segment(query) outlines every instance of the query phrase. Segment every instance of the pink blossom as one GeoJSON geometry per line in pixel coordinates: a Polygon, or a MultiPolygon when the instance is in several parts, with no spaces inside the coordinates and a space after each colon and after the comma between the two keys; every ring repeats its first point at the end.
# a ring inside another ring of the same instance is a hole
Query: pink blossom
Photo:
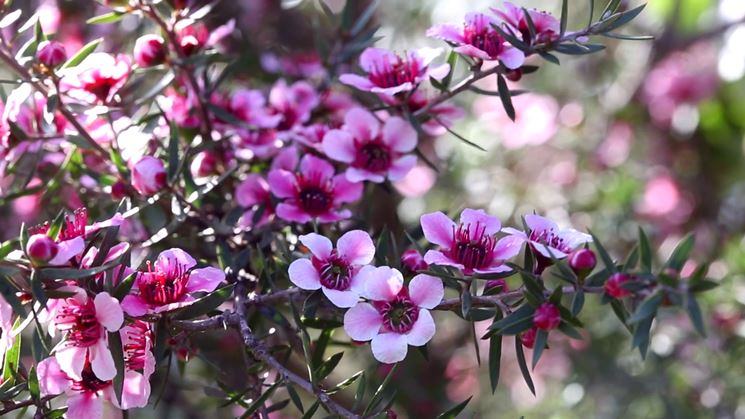
{"type": "Polygon", "coordinates": [[[45,234],[35,234],[28,238],[28,242],[26,248],[26,252],[28,256],[35,265],[42,265],[53,259],[59,251],[59,246],[53,239],[45,234]]]}
{"type": "Polygon", "coordinates": [[[283,169],[276,169],[269,171],[268,180],[272,193],[283,201],[276,208],[277,216],[291,222],[306,223],[314,219],[322,223],[334,222],[351,217],[352,213],[346,209],[340,209],[341,205],[358,200],[362,194],[362,184],[350,182],[344,175],[336,175],[334,168],[329,162],[312,155],[306,155],[301,159],[299,171],[293,172],[283,169]]]}
{"type": "Polygon", "coordinates": [[[289,267],[289,278],[298,287],[309,290],[316,290],[320,288],[326,297],[337,307],[346,308],[354,306],[358,301],[364,285],[358,274],[362,266],[372,263],[375,252],[375,247],[368,233],[360,230],[353,230],[342,235],[337,242],[337,248],[333,249],[332,242],[327,238],[315,233],[304,235],[299,238],[302,244],[310,249],[312,255],[310,259],[299,259],[292,262],[289,267]]]}
{"type": "Polygon", "coordinates": [[[440,279],[421,273],[412,279],[408,287],[404,287],[403,275],[397,270],[386,266],[380,267],[366,266],[359,272],[360,280],[365,286],[362,295],[370,302],[360,302],[346,312],[344,318],[344,330],[354,341],[370,341],[373,354],[378,361],[389,364],[401,361],[406,357],[408,345],[417,346],[425,345],[435,335],[435,324],[429,310],[438,305],[444,296],[444,288],[440,279]]]}
{"type": "Polygon", "coordinates": [[[427,36],[443,40],[456,45],[454,51],[464,55],[485,60],[500,60],[508,69],[517,69],[523,65],[525,57],[523,52],[507,43],[502,37],[492,26],[498,23],[495,18],[479,13],[468,13],[465,18],[465,22],[462,26],[449,24],[439,25],[434,26],[427,30],[427,36]]]}
{"type": "Polygon", "coordinates": [[[283,131],[287,131],[298,125],[306,123],[309,119],[312,111],[320,102],[320,98],[314,87],[306,81],[298,81],[290,85],[282,78],[275,83],[270,92],[269,97],[269,102],[273,110],[276,114],[281,116],[281,121],[277,129],[283,131]]]}
{"type": "Polygon", "coordinates": [[[446,77],[450,70],[449,63],[430,68],[430,64],[440,53],[440,49],[424,48],[406,53],[403,57],[385,49],[375,48],[367,48],[360,56],[360,67],[367,73],[366,77],[353,74],[342,74],[339,79],[342,83],[349,85],[361,90],[391,96],[403,92],[414,90],[422,82],[427,80],[431,77],[438,80],[446,77]]]}
{"type": "Polygon", "coordinates": [[[323,153],[322,146],[323,137],[332,129],[329,124],[319,123],[315,123],[307,126],[297,127],[291,133],[290,138],[295,142],[312,149],[320,153],[323,153]]]}
{"type": "Polygon", "coordinates": [[[313,52],[299,52],[283,56],[278,56],[272,53],[263,53],[260,60],[263,69],[271,73],[280,73],[291,77],[310,78],[316,77],[324,75],[326,71],[317,53],[313,52]]]}
{"type": "Polygon", "coordinates": [[[496,235],[502,226],[498,218],[488,215],[482,210],[465,209],[460,216],[460,224],[456,225],[450,218],[441,212],[437,212],[426,214],[421,217],[421,225],[425,236],[430,242],[440,246],[440,250],[428,250],[424,257],[425,261],[431,265],[453,266],[461,270],[464,274],[505,272],[511,269],[503,263],[520,252],[522,240],[514,237],[507,237],[497,240],[496,235]]]}
{"type": "Polygon", "coordinates": [[[158,104],[165,112],[169,120],[174,122],[178,127],[189,128],[196,128],[200,126],[201,120],[198,111],[198,100],[191,93],[185,96],[173,91],[167,91],[165,94],[157,97],[158,104]]]}
{"type": "Polygon", "coordinates": [[[139,272],[132,288],[132,292],[123,299],[122,307],[127,314],[134,317],[138,317],[147,314],[162,313],[186,306],[196,301],[192,293],[201,292],[213,292],[225,279],[225,272],[213,267],[208,267],[194,269],[196,262],[189,254],[179,248],[173,248],[161,252],[154,264],[147,263],[147,271],[139,272]]]}
{"type": "Polygon", "coordinates": [[[266,224],[274,216],[274,207],[271,198],[271,194],[269,185],[265,179],[260,174],[249,174],[236,188],[235,193],[235,197],[239,205],[249,210],[240,218],[239,223],[242,227],[259,226],[266,224]],[[254,225],[254,221],[257,211],[261,211],[261,215],[254,225]]]}
{"type": "Polygon", "coordinates": [[[282,115],[275,115],[271,113],[263,93],[257,90],[239,89],[232,94],[228,105],[228,109],[232,114],[245,123],[257,128],[274,128],[282,121],[282,115]]]}
{"type": "Polygon", "coordinates": [[[528,242],[533,249],[546,258],[551,259],[553,258],[560,259],[567,257],[572,251],[584,244],[592,242],[592,238],[589,234],[583,233],[573,229],[560,229],[556,223],[541,216],[534,214],[529,214],[524,217],[526,225],[529,229],[528,233],[509,227],[502,230],[514,237],[528,242]]]}
{"type": "Polygon", "coordinates": [[[151,389],[149,378],[154,373],[156,362],[152,351],[153,343],[153,334],[149,324],[138,319],[120,329],[125,369],[124,381],[125,385],[122,397],[121,408],[125,410],[136,407],[143,407],[147,404],[151,389]]]}
{"type": "Polygon", "coordinates": [[[428,267],[428,265],[419,251],[415,249],[407,249],[401,256],[401,262],[402,266],[412,272],[416,272],[422,270],[426,270],[428,267]]]}
{"type": "Polygon", "coordinates": [[[97,103],[106,104],[111,103],[128,79],[131,73],[130,59],[124,54],[113,55],[105,53],[92,53],[77,66],[69,70],[62,79],[62,86],[69,95],[80,101],[92,104],[97,103]]]}
{"type": "Polygon", "coordinates": [[[434,185],[438,174],[431,168],[425,164],[420,163],[410,170],[408,174],[403,178],[393,183],[396,190],[403,196],[409,198],[424,196],[434,185]]]}
{"type": "Polygon", "coordinates": [[[236,131],[236,136],[233,137],[232,141],[235,147],[235,154],[237,158],[248,161],[254,159],[258,159],[262,160],[270,158],[280,151],[283,145],[282,141],[279,137],[276,130],[272,129],[251,130],[241,128],[236,131]]]}
{"type": "MultiPolygon", "coordinates": [[[[102,285],[107,275],[110,277],[110,281],[114,286],[118,285],[118,281],[125,278],[135,271],[126,265],[118,265],[110,271],[104,272],[96,275],[96,280],[102,285]]],[[[116,260],[130,250],[130,246],[129,243],[118,243],[110,248],[106,255],[103,259],[102,264],[107,264],[116,260]]],[[[85,269],[92,268],[94,260],[98,257],[99,249],[92,245],[90,248],[82,258],[80,264],[80,269],[85,269]]]]}
{"type": "Polygon", "coordinates": [[[327,156],[335,160],[349,164],[345,175],[350,182],[361,182],[367,180],[378,183],[382,182],[387,178],[394,181],[402,178],[413,168],[417,161],[416,156],[409,154],[416,146],[417,140],[417,133],[410,124],[401,118],[395,117],[388,118],[382,127],[379,121],[369,112],[361,108],[357,108],[348,112],[342,129],[331,130],[324,136],[322,147],[327,156]]]}
{"type": "MultiPolygon", "coordinates": [[[[450,102],[446,101],[430,108],[428,112],[429,118],[422,123],[422,129],[428,136],[437,137],[443,135],[454,125],[457,120],[462,119],[465,115],[464,110],[450,102]]],[[[428,105],[430,101],[425,92],[421,90],[417,90],[408,96],[408,100],[407,104],[410,112],[415,112],[423,108],[428,105]]],[[[397,100],[392,101],[387,97],[383,97],[383,100],[391,104],[396,104],[397,100]]]]}
{"type": "Polygon", "coordinates": [[[37,48],[36,57],[40,62],[48,67],[54,68],[64,62],[67,58],[67,54],[64,46],[60,42],[47,40],[40,43],[37,48]]]}
{"type": "Polygon", "coordinates": [[[481,96],[475,100],[473,108],[479,119],[485,123],[485,127],[488,131],[500,134],[502,146],[513,150],[522,147],[540,145],[550,140],[558,130],[558,118],[559,106],[555,99],[549,96],[533,94],[523,94],[513,98],[513,106],[518,110],[515,121],[511,121],[501,106],[500,98],[481,96]]]}
{"type": "Polygon", "coordinates": [[[545,331],[549,331],[558,327],[561,321],[560,312],[558,308],[553,303],[542,303],[536,310],[533,317],[534,326],[538,329],[545,331]]]}
{"type": "Polygon", "coordinates": [[[3,295],[0,294],[0,361],[2,361],[7,350],[11,348],[15,340],[15,334],[12,332],[14,323],[13,318],[13,308],[6,300],[3,295]]]}
{"type": "Polygon", "coordinates": [[[167,180],[167,174],[162,160],[151,156],[144,156],[131,166],[132,174],[132,186],[141,194],[145,196],[151,196],[158,192],[166,186],[167,180]]]}
{"type": "Polygon", "coordinates": [[[167,52],[164,39],[160,36],[152,34],[148,34],[140,37],[136,40],[133,52],[133,56],[136,63],[141,67],[149,67],[163,63],[166,58],[167,52]]]}
{"type": "Polygon", "coordinates": [[[535,31],[535,39],[531,38],[529,26],[523,9],[509,2],[504,2],[504,10],[493,8],[490,9],[508,25],[512,30],[517,31],[517,35],[521,35],[523,41],[528,44],[537,43],[549,43],[557,39],[560,32],[560,22],[554,17],[548,13],[533,9],[527,11],[533,23],[535,31]]]}
{"type": "Polygon", "coordinates": [[[194,23],[190,20],[185,20],[181,21],[184,25],[177,25],[176,30],[176,37],[179,47],[184,55],[189,56],[204,48],[216,46],[220,41],[231,34],[235,29],[235,20],[233,18],[225,24],[210,30],[201,22],[194,23]]]}
{"type": "Polygon", "coordinates": [[[119,301],[111,296],[106,292],[101,292],[93,298],[89,297],[84,289],[74,286],[66,286],[61,290],[75,293],[70,297],[62,299],[50,310],[51,320],[50,331],[52,335],[55,329],[64,332],[65,337],[54,349],[55,357],[61,369],[69,376],[79,380],[83,379],[83,372],[86,362],[90,362],[92,372],[99,380],[112,380],[116,374],[116,368],[111,352],[108,347],[107,331],[112,332],[119,330],[123,322],[123,313],[119,301]]]}

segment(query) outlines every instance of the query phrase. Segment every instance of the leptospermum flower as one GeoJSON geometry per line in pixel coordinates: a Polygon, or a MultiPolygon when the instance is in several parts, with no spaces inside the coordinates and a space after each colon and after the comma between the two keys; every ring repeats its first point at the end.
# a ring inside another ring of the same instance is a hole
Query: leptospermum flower
{"type": "Polygon", "coordinates": [[[416,147],[417,139],[417,133],[410,124],[401,118],[397,117],[392,117],[386,120],[382,128],[377,119],[369,112],[360,108],[355,108],[347,113],[342,129],[331,130],[324,136],[322,147],[327,156],[335,160],[349,164],[345,175],[350,182],[361,182],[367,180],[378,183],[382,182],[387,178],[394,181],[402,178],[416,165],[417,157],[409,153],[416,147]]]}
{"type": "Polygon", "coordinates": [[[499,24],[496,19],[481,13],[468,13],[465,18],[465,23],[461,26],[449,24],[437,25],[430,28],[426,31],[427,36],[446,41],[456,45],[454,51],[460,54],[484,60],[500,60],[508,69],[516,69],[523,65],[525,57],[523,52],[509,44],[491,25],[499,24]]]}
{"type": "Polygon", "coordinates": [[[84,380],[84,370],[86,363],[90,362],[91,373],[100,380],[112,380],[116,374],[116,368],[111,352],[108,347],[107,331],[112,332],[119,330],[123,322],[123,313],[119,301],[106,292],[102,292],[93,297],[88,296],[84,289],[74,286],[66,286],[61,289],[74,294],[57,302],[50,314],[53,314],[50,330],[51,334],[56,330],[64,332],[64,338],[53,350],[60,367],[68,376],[78,380],[84,380]]]}
{"type": "Polygon", "coordinates": [[[131,65],[130,58],[123,54],[113,55],[105,53],[93,53],[84,59],[79,65],[72,69],[63,77],[61,86],[72,97],[83,102],[93,104],[107,104],[113,101],[116,95],[127,81],[131,73],[131,65]]]}
{"type": "Polygon", "coordinates": [[[329,239],[313,232],[299,237],[300,242],[310,249],[312,255],[310,259],[299,259],[292,262],[289,267],[289,278],[297,286],[303,289],[310,290],[321,289],[325,296],[337,307],[346,308],[354,306],[359,300],[363,285],[358,275],[360,268],[372,262],[375,252],[375,247],[368,233],[360,230],[354,230],[346,233],[339,238],[336,250],[329,239]]]}
{"type": "Polygon", "coordinates": [[[556,223],[539,215],[529,214],[524,217],[526,224],[530,231],[527,233],[510,227],[503,229],[504,232],[529,243],[531,248],[547,259],[561,259],[566,257],[574,250],[586,243],[592,242],[592,236],[573,229],[560,229],[556,223]]]}
{"type": "Polygon", "coordinates": [[[501,223],[498,218],[488,215],[482,210],[465,209],[460,216],[460,224],[456,224],[447,216],[441,212],[436,212],[423,215],[420,220],[424,235],[430,242],[440,246],[440,250],[428,250],[423,259],[429,264],[450,266],[460,269],[464,274],[469,275],[475,273],[494,273],[510,271],[510,268],[503,263],[519,253],[523,240],[518,237],[507,237],[497,240],[495,235],[500,231],[501,223]]]}
{"type": "Polygon", "coordinates": [[[429,310],[435,307],[441,302],[444,295],[444,288],[441,279],[421,273],[412,279],[407,288],[404,284],[402,275],[398,270],[385,266],[376,268],[371,266],[366,266],[359,273],[360,280],[364,285],[363,297],[367,298],[369,302],[360,302],[345,313],[344,320],[344,330],[355,341],[370,341],[373,354],[378,361],[385,363],[395,363],[401,361],[406,357],[408,346],[424,346],[435,335],[435,324],[429,310]]]}
{"type": "Polygon", "coordinates": [[[194,269],[196,262],[190,255],[181,249],[173,248],[161,252],[154,264],[147,263],[147,271],[138,273],[132,288],[132,292],[123,299],[122,307],[127,314],[134,317],[138,317],[147,314],[162,313],[186,306],[194,302],[195,298],[192,294],[196,292],[213,292],[225,279],[225,272],[213,267],[208,267],[194,269]]]}
{"type": "Polygon", "coordinates": [[[343,174],[336,175],[334,168],[329,162],[312,155],[306,155],[301,159],[299,171],[293,172],[283,169],[274,169],[268,173],[268,183],[274,195],[283,200],[276,208],[277,216],[287,221],[301,223],[306,223],[315,219],[322,223],[336,222],[351,217],[352,213],[347,209],[340,209],[341,205],[358,200],[362,196],[363,184],[350,182],[343,174]]]}
{"type": "Polygon", "coordinates": [[[342,74],[339,79],[342,83],[352,86],[360,90],[391,96],[399,93],[413,90],[422,82],[427,80],[431,77],[437,80],[441,80],[449,74],[450,67],[448,63],[433,67],[429,67],[431,63],[442,51],[438,49],[426,48],[408,52],[402,56],[388,50],[377,48],[367,48],[360,56],[359,65],[367,73],[366,77],[354,74],[342,74]]]}
{"type": "Polygon", "coordinates": [[[12,307],[1,294],[0,296],[0,361],[4,360],[4,356],[7,350],[11,348],[15,340],[15,336],[12,332],[13,326],[13,311],[12,307]]]}
{"type": "Polygon", "coordinates": [[[548,13],[536,10],[527,10],[533,24],[535,31],[535,39],[531,39],[531,31],[523,9],[509,2],[505,2],[503,10],[492,8],[490,9],[513,29],[517,31],[521,36],[524,42],[529,44],[534,43],[545,43],[554,41],[558,38],[560,31],[560,22],[553,16],[548,13]]]}
{"type": "Polygon", "coordinates": [[[272,108],[277,115],[281,116],[281,121],[277,129],[283,131],[287,131],[298,125],[303,124],[309,120],[313,109],[320,104],[320,98],[314,87],[306,81],[298,81],[290,85],[283,79],[279,79],[273,86],[269,94],[269,102],[272,108]]]}
{"type": "Polygon", "coordinates": [[[274,208],[271,199],[271,194],[269,185],[265,179],[259,174],[250,174],[236,187],[235,194],[236,200],[240,206],[247,209],[239,221],[239,225],[243,227],[258,226],[266,224],[274,214],[274,208]],[[259,218],[255,221],[256,211],[261,211],[259,218]]]}

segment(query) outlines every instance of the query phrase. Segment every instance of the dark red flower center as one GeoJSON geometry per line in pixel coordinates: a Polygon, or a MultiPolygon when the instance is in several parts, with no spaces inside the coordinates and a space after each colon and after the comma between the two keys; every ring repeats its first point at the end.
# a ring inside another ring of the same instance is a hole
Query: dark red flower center
{"type": "Polygon", "coordinates": [[[321,280],[321,284],[326,288],[337,290],[346,290],[349,288],[351,280],[351,269],[345,261],[338,257],[334,251],[331,256],[325,260],[321,260],[314,257],[312,262],[316,269],[320,274],[321,280]]]}
{"type": "Polygon", "coordinates": [[[369,79],[378,87],[386,88],[399,86],[407,82],[415,84],[417,78],[420,74],[422,70],[419,62],[415,59],[411,60],[396,55],[395,61],[391,63],[387,56],[380,67],[374,69],[369,75],[369,79]]]}
{"type": "Polygon", "coordinates": [[[485,52],[491,57],[495,57],[503,51],[504,47],[504,40],[496,31],[489,27],[489,23],[482,16],[474,22],[465,25],[464,32],[465,43],[469,44],[480,50],[485,52]]]}
{"type": "Polygon", "coordinates": [[[375,173],[385,172],[390,168],[392,158],[390,148],[380,141],[376,140],[364,144],[357,148],[357,154],[355,158],[354,166],[363,168],[368,171],[375,173]]]}
{"type": "Polygon", "coordinates": [[[457,229],[453,227],[453,241],[454,245],[450,250],[450,258],[461,264],[467,269],[476,269],[485,267],[493,260],[493,251],[496,245],[496,237],[486,234],[486,227],[477,222],[475,225],[467,224],[460,224],[457,229]]]}
{"type": "Polygon", "coordinates": [[[124,361],[127,368],[133,371],[140,371],[144,369],[147,352],[147,342],[151,337],[151,333],[148,324],[142,321],[136,321],[127,327],[123,342],[124,361]]]}
{"type": "Polygon", "coordinates": [[[111,385],[111,381],[103,381],[97,378],[93,372],[90,362],[87,362],[81,373],[81,381],[74,381],[72,385],[72,389],[80,392],[91,393],[95,393],[111,385]]]}
{"type": "Polygon", "coordinates": [[[296,175],[298,189],[297,198],[299,205],[304,211],[311,215],[316,216],[326,213],[332,206],[334,201],[333,196],[334,183],[332,179],[324,179],[320,174],[312,173],[308,177],[301,174],[296,175]]]}
{"type": "Polygon", "coordinates": [[[410,298],[405,288],[391,301],[373,302],[376,308],[383,318],[383,326],[386,330],[398,333],[407,333],[412,329],[419,316],[419,308],[410,298]]]}
{"type": "Polygon", "coordinates": [[[564,243],[564,239],[556,234],[553,229],[548,229],[540,231],[534,230],[530,232],[529,239],[530,241],[535,242],[560,251],[564,253],[570,253],[573,249],[564,243]]]}
{"type": "Polygon", "coordinates": [[[188,281],[190,274],[187,267],[174,261],[170,261],[171,268],[166,272],[158,270],[153,270],[150,263],[148,262],[148,272],[144,273],[140,273],[140,278],[138,278],[138,287],[140,292],[140,296],[149,304],[158,306],[178,302],[186,294],[188,281]]]}
{"type": "Polygon", "coordinates": [[[67,333],[67,341],[71,344],[78,347],[88,347],[94,345],[102,337],[102,327],[96,317],[96,310],[92,299],[88,299],[83,305],[74,299],[68,299],[66,304],[58,311],[55,317],[55,324],[58,329],[67,333]]]}

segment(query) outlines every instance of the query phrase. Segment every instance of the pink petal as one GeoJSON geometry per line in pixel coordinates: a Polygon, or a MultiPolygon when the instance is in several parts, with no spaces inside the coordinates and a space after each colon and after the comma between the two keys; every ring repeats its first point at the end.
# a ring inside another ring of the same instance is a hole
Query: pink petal
{"type": "Polygon", "coordinates": [[[310,260],[306,259],[299,259],[292,262],[288,268],[289,278],[291,282],[300,288],[308,290],[315,290],[321,287],[319,274],[313,266],[310,260]]]}
{"type": "Polygon", "coordinates": [[[409,152],[415,148],[417,143],[417,133],[410,123],[399,117],[391,117],[384,123],[382,140],[387,144],[391,146],[393,150],[403,153],[409,152]]]}
{"type": "Polygon", "coordinates": [[[162,251],[159,255],[155,263],[155,267],[163,272],[172,272],[177,269],[190,269],[196,265],[196,261],[188,253],[181,249],[177,248],[172,248],[162,251]]]}
{"type": "Polygon", "coordinates": [[[111,296],[106,292],[101,292],[95,296],[94,303],[96,311],[96,319],[109,331],[117,331],[122,325],[124,320],[123,315],[122,308],[119,301],[115,298],[111,296]]]}
{"type": "Polygon", "coordinates": [[[239,205],[245,208],[250,208],[257,204],[264,202],[269,195],[269,185],[265,179],[260,175],[256,174],[250,174],[240,183],[235,192],[236,199],[239,205]]]}
{"type": "Polygon", "coordinates": [[[453,49],[454,51],[460,54],[471,57],[479,58],[484,60],[488,60],[493,59],[488,53],[471,45],[461,45],[453,49]]]}
{"type": "Polygon", "coordinates": [[[454,43],[461,43],[465,42],[463,36],[462,32],[462,28],[451,24],[443,24],[430,27],[426,32],[426,36],[454,43]]]}
{"type": "Polygon", "coordinates": [[[435,212],[422,215],[420,221],[423,231],[425,237],[429,242],[448,248],[453,244],[453,235],[457,226],[455,224],[448,216],[441,212],[435,212]]]}
{"type": "Polygon", "coordinates": [[[323,152],[331,159],[347,163],[350,163],[354,161],[356,153],[354,142],[354,138],[347,132],[340,130],[331,130],[323,137],[322,146],[323,152]]]}
{"type": "Polygon", "coordinates": [[[383,95],[389,96],[393,96],[399,93],[413,90],[416,85],[410,82],[406,82],[397,86],[389,87],[385,88],[376,86],[369,89],[369,91],[383,95]]]}
{"type": "Polygon", "coordinates": [[[372,339],[377,335],[382,324],[382,318],[378,312],[371,304],[365,303],[359,303],[347,311],[344,316],[344,330],[350,338],[356,341],[368,341],[372,339]]]}
{"type": "Polygon", "coordinates": [[[450,65],[446,63],[429,69],[427,73],[428,76],[437,80],[441,80],[445,78],[450,72],[450,65]]]}
{"type": "Polygon", "coordinates": [[[340,308],[347,308],[352,307],[359,302],[359,295],[356,291],[350,290],[335,290],[324,287],[321,287],[322,291],[327,298],[336,306],[340,308]]]}
{"type": "Polygon", "coordinates": [[[338,175],[334,177],[334,200],[337,205],[343,203],[353,202],[358,200],[361,198],[363,191],[363,183],[354,183],[346,179],[345,175],[338,175]]]}
{"type": "Polygon", "coordinates": [[[328,161],[315,156],[308,154],[301,159],[300,168],[301,173],[305,175],[319,175],[323,179],[331,178],[335,172],[334,168],[328,161]]]}
{"type": "Polygon", "coordinates": [[[447,256],[441,252],[436,250],[429,250],[425,253],[424,258],[425,262],[431,265],[446,266],[450,266],[455,267],[461,270],[466,269],[463,265],[451,259],[447,256]]]}
{"type": "Polygon", "coordinates": [[[373,259],[375,252],[375,246],[370,236],[367,232],[360,230],[352,230],[341,236],[337,242],[337,248],[339,256],[344,260],[351,265],[365,265],[370,263],[373,259]]]}
{"type": "Polygon", "coordinates": [[[222,270],[212,267],[207,267],[203,268],[195,269],[191,271],[187,285],[187,292],[213,292],[219,285],[225,281],[225,274],[222,270]]]}
{"type": "Polygon", "coordinates": [[[499,54],[498,58],[507,68],[512,69],[518,69],[524,64],[525,60],[525,56],[523,52],[516,48],[508,47],[503,52],[499,54]]]}
{"type": "Polygon", "coordinates": [[[81,254],[85,249],[85,242],[83,237],[76,237],[69,240],[58,242],[58,252],[55,257],[48,262],[49,265],[55,266],[64,265],[72,258],[81,254]]]}
{"type": "Polygon", "coordinates": [[[121,303],[122,309],[130,316],[135,317],[139,317],[147,314],[148,310],[148,306],[139,296],[130,294],[130,295],[125,296],[121,303]]]}
{"type": "Polygon", "coordinates": [[[268,182],[272,194],[280,198],[289,198],[295,196],[296,184],[296,179],[295,174],[285,170],[279,169],[271,170],[268,175],[268,182]]]}
{"type": "Polygon", "coordinates": [[[544,245],[544,244],[531,241],[531,245],[532,245],[534,249],[547,258],[551,259],[555,258],[560,259],[567,257],[568,255],[562,251],[558,249],[544,245]]]}
{"type": "Polygon", "coordinates": [[[61,394],[66,391],[72,382],[66,374],[61,369],[55,357],[50,357],[43,360],[38,363],[36,369],[40,390],[41,396],[61,394]]]}
{"type": "Polygon", "coordinates": [[[417,161],[417,157],[413,155],[406,155],[394,161],[388,173],[388,178],[392,181],[396,181],[404,178],[416,165],[417,161]]]}
{"type": "Polygon", "coordinates": [[[424,47],[410,53],[410,59],[415,56],[415,59],[421,60],[422,66],[427,66],[436,58],[441,55],[443,49],[439,48],[424,47]]]}
{"type": "Polygon", "coordinates": [[[572,229],[566,229],[561,231],[559,235],[564,241],[564,245],[570,248],[575,248],[583,244],[587,243],[591,243],[593,240],[591,235],[572,229]]]}
{"type": "Polygon", "coordinates": [[[344,84],[351,86],[363,91],[368,91],[375,86],[369,79],[356,74],[347,73],[349,74],[344,74],[339,77],[339,81],[344,84]]]}
{"type": "Polygon", "coordinates": [[[56,350],[55,357],[61,370],[65,372],[68,376],[77,380],[82,379],[82,372],[86,361],[87,349],[74,346],[63,345],[56,350]]]}
{"type": "Polygon", "coordinates": [[[117,372],[113,357],[111,352],[107,346],[104,339],[100,339],[94,346],[89,347],[90,360],[92,369],[97,378],[101,380],[106,381],[113,379],[116,375],[117,372]]]}
{"type": "Polygon", "coordinates": [[[411,300],[417,305],[427,309],[431,309],[438,305],[442,300],[444,296],[444,287],[442,282],[443,281],[436,277],[424,274],[418,274],[410,281],[408,288],[411,300]]]}
{"type": "Polygon", "coordinates": [[[299,236],[299,240],[304,246],[308,248],[315,257],[324,260],[330,257],[333,247],[332,242],[326,237],[316,233],[311,233],[299,236]]]}
{"type": "Polygon", "coordinates": [[[133,371],[126,371],[124,379],[124,384],[122,394],[121,408],[125,410],[144,407],[147,405],[151,390],[149,380],[140,373],[133,371]]]}
{"type": "Polygon", "coordinates": [[[495,259],[501,260],[503,261],[511,258],[515,256],[519,253],[524,242],[524,239],[517,235],[513,235],[502,238],[498,241],[495,247],[494,252],[495,259]]]}
{"type": "Polygon", "coordinates": [[[396,297],[403,287],[403,278],[401,273],[397,270],[386,266],[378,267],[373,267],[368,265],[362,268],[358,275],[360,280],[364,283],[365,289],[363,296],[374,301],[389,301],[396,297]]]}
{"type": "Polygon", "coordinates": [[[301,209],[295,205],[286,203],[282,203],[277,206],[276,211],[277,216],[287,221],[300,223],[303,224],[309,222],[312,218],[311,216],[301,209]]]}
{"type": "Polygon", "coordinates": [[[413,346],[422,346],[431,340],[435,333],[436,327],[430,311],[422,308],[419,312],[419,316],[412,328],[406,335],[407,343],[413,346]]]}
{"type": "Polygon", "coordinates": [[[404,335],[393,333],[382,333],[384,334],[379,334],[372,339],[371,349],[375,358],[380,362],[390,364],[402,361],[406,357],[408,344],[406,335],[404,335]]]}
{"type": "Polygon", "coordinates": [[[344,128],[351,133],[356,140],[361,140],[364,142],[375,139],[378,136],[380,127],[380,123],[373,114],[362,108],[353,108],[347,112],[344,119],[345,123],[344,128]]]}
{"type": "Polygon", "coordinates": [[[503,265],[501,260],[495,260],[491,265],[485,268],[475,269],[472,271],[481,274],[491,274],[496,273],[507,272],[513,270],[509,266],[503,265]]]}
{"type": "Polygon", "coordinates": [[[317,220],[321,223],[331,223],[343,220],[350,218],[352,214],[350,210],[344,209],[346,210],[334,211],[330,211],[324,214],[318,215],[317,220]]]}
{"type": "Polygon", "coordinates": [[[478,223],[479,228],[485,228],[484,232],[487,235],[493,235],[500,231],[501,223],[498,218],[487,214],[484,210],[476,210],[467,208],[463,210],[460,216],[460,222],[465,225],[470,225],[470,228],[475,229],[478,223]]]}
{"type": "Polygon", "coordinates": [[[540,232],[553,229],[555,231],[559,230],[557,225],[552,221],[544,217],[534,214],[529,214],[524,216],[527,225],[531,231],[535,231],[540,232]]]}
{"type": "Polygon", "coordinates": [[[367,170],[351,166],[347,168],[345,173],[346,179],[350,182],[357,184],[366,181],[377,183],[381,183],[385,181],[385,177],[379,174],[371,172],[367,170]]]}
{"type": "Polygon", "coordinates": [[[88,392],[81,392],[68,397],[67,402],[68,411],[67,412],[66,417],[70,418],[103,419],[103,400],[94,393],[88,392]]]}
{"type": "Polygon", "coordinates": [[[380,65],[386,61],[395,62],[397,58],[394,52],[380,48],[369,47],[364,50],[360,56],[359,63],[361,68],[366,72],[371,72],[380,67],[380,65]]]}
{"type": "Polygon", "coordinates": [[[525,241],[529,238],[528,237],[523,231],[510,227],[506,227],[501,230],[504,233],[521,238],[524,242],[525,241]]]}
{"type": "Polygon", "coordinates": [[[277,154],[274,158],[270,167],[272,171],[273,170],[281,169],[291,172],[295,170],[299,162],[298,155],[298,149],[294,146],[290,146],[285,148],[277,154]]]}

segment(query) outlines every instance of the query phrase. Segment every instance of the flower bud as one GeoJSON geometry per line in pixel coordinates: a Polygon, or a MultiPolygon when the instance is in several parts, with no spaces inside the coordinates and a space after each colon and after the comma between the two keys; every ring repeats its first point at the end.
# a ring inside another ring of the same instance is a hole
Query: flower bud
{"type": "Polygon", "coordinates": [[[428,264],[424,260],[421,254],[417,250],[413,249],[407,249],[401,256],[401,262],[404,267],[410,271],[415,272],[422,270],[426,270],[428,268],[428,264]]]}
{"type": "Polygon", "coordinates": [[[111,193],[112,197],[116,200],[120,200],[126,196],[127,194],[127,188],[124,182],[120,181],[115,182],[111,187],[111,193]]]}
{"type": "Polygon", "coordinates": [[[533,325],[540,330],[549,331],[558,327],[561,321],[559,309],[553,303],[544,303],[536,309],[533,318],[533,325]]]}
{"type": "Polygon", "coordinates": [[[48,67],[53,68],[67,60],[67,54],[65,48],[60,42],[47,40],[40,43],[37,48],[36,57],[38,61],[48,67]]]}
{"type": "Polygon", "coordinates": [[[517,68],[519,69],[510,70],[506,71],[504,75],[509,80],[515,82],[519,81],[522,77],[523,73],[521,69],[517,68]]]}
{"type": "Polygon", "coordinates": [[[494,280],[490,280],[486,281],[484,289],[484,294],[495,294],[502,293],[508,291],[508,287],[506,281],[503,279],[496,279],[494,280]]]}
{"type": "Polygon", "coordinates": [[[150,196],[156,193],[166,186],[167,176],[163,162],[159,159],[149,156],[143,156],[132,168],[132,185],[141,195],[150,196]]]}
{"type": "Polygon", "coordinates": [[[533,327],[519,335],[521,342],[525,347],[530,348],[534,347],[537,331],[537,327],[533,327]]]}
{"type": "Polygon", "coordinates": [[[190,168],[191,172],[194,177],[204,177],[215,174],[218,164],[218,160],[213,152],[204,151],[197,154],[192,161],[190,168]]]}
{"type": "Polygon", "coordinates": [[[605,291],[608,296],[615,298],[622,298],[631,295],[631,291],[626,289],[621,285],[633,279],[628,274],[622,273],[615,273],[606,281],[605,286],[605,291]]]}
{"type": "Polygon", "coordinates": [[[41,265],[46,263],[55,257],[58,252],[58,244],[51,238],[45,234],[34,234],[29,239],[26,248],[26,252],[34,265],[41,265]]]}
{"type": "Polygon", "coordinates": [[[595,268],[597,261],[596,255],[592,250],[585,248],[580,248],[571,253],[569,257],[569,265],[574,272],[581,278],[585,277],[595,268]]]}
{"type": "Polygon", "coordinates": [[[163,38],[157,35],[150,34],[139,37],[137,40],[134,47],[133,54],[135,62],[141,67],[149,67],[163,63],[166,57],[166,53],[165,42],[163,38]]]}

